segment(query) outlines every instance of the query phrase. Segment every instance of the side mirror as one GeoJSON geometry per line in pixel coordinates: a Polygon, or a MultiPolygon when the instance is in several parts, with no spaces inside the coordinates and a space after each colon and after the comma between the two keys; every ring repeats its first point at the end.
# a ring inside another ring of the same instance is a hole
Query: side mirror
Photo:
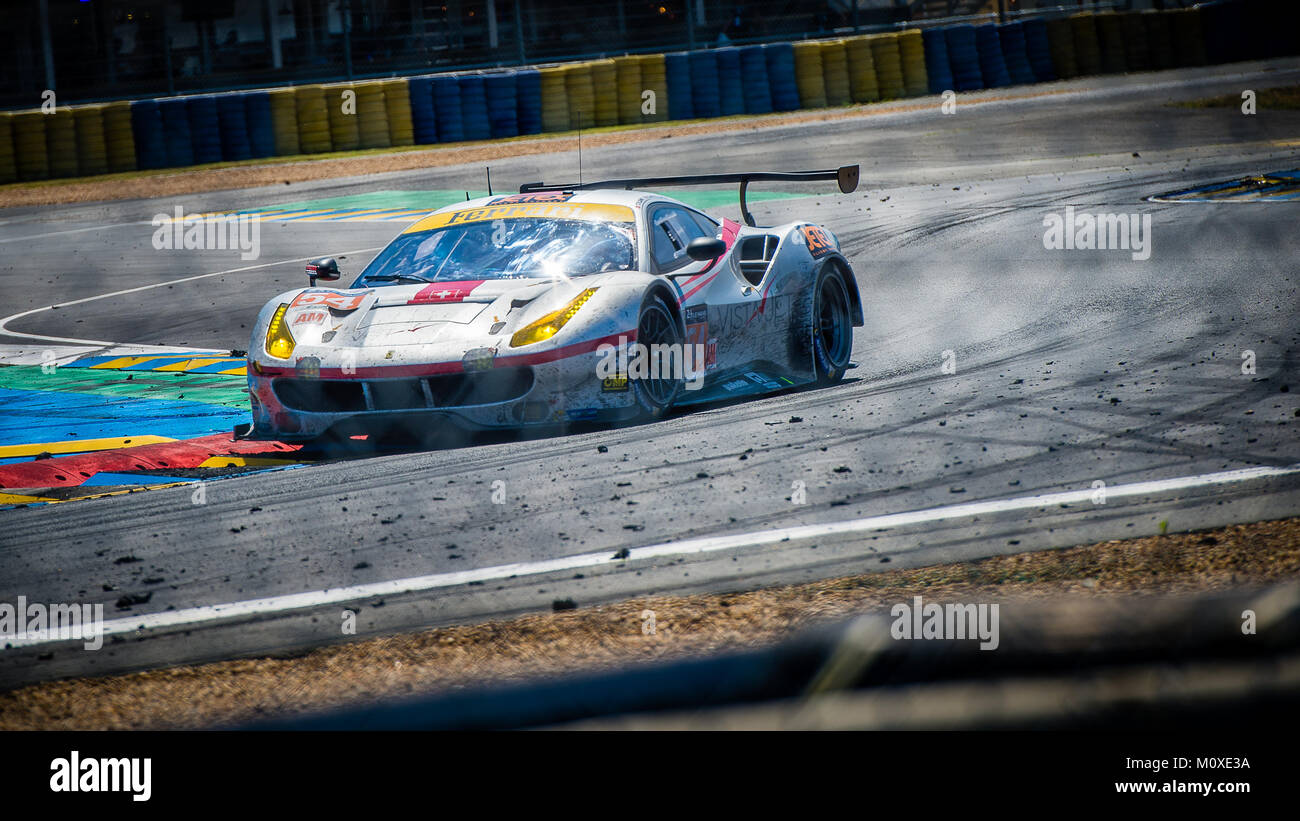
{"type": "Polygon", "coordinates": [[[341,276],[336,259],[327,257],[314,260],[306,264],[306,272],[309,277],[310,284],[314,286],[317,279],[328,281],[337,281],[341,276]]]}
{"type": "Polygon", "coordinates": [[[687,247],[687,255],[692,259],[698,261],[709,261],[714,260],[723,255],[727,249],[726,243],[720,239],[712,237],[700,237],[691,241],[687,247]]]}

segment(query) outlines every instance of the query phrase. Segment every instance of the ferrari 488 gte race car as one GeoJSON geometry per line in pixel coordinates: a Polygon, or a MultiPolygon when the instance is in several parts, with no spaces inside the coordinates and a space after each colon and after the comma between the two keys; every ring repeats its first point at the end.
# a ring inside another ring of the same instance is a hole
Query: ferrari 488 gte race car
{"type": "Polygon", "coordinates": [[[254,437],[288,440],[399,429],[418,432],[452,422],[463,428],[480,429],[658,417],[671,407],[840,380],[850,363],[853,327],[864,324],[855,277],[832,232],[804,221],[771,228],[756,227],[744,203],[749,181],[836,179],[842,192],[855,190],[858,168],[853,166],[830,171],[718,175],[611,181],[566,186],[524,185],[519,194],[481,198],[440,209],[410,225],[374,258],[345,290],[317,286],[341,277],[335,260],[325,257],[307,266],[311,287],[279,295],[264,306],[253,329],[247,360],[254,437]],[[726,219],[720,221],[667,196],[628,189],[738,181],[743,225],[726,219]]]}

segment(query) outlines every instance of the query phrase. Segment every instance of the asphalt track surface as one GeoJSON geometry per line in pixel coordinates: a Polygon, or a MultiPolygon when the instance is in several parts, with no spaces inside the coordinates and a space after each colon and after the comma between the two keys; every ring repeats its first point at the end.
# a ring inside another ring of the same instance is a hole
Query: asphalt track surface
{"type": "MultiPolygon", "coordinates": [[[[584,178],[861,164],[863,182],[855,195],[821,194],[755,205],[760,225],[808,217],[833,229],[854,266],[867,310],[847,380],[838,385],[680,413],[655,424],[475,442],[445,449],[379,455],[207,482],[205,504],[193,505],[189,487],[0,512],[0,601],[101,602],[120,631],[97,653],[69,643],[14,647],[0,654],[0,685],[248,655],[289,652],[342,639],[342,609],[356,611],[359,636],[552,608],[557,599],[583,606],[644,594],[740,589],[1147,534],[1295,515],[1300,508],[1300,245],[1297,203],[1148,203],[1144,197],[1197,184],[1300,166],[1300,113],[1176,108],[1165,103],[1297,81],[1300,63],[1292,60],[1074,82],[1030,89],[1035,97],[995,102],[963,95],[954,114],[941,114],[938,97],[913,110],[713,136],[685,136],[583,151],[584,178]],[[1065,210],[1151,215],[1153,248],[1144,262],[1121,250],[1045,250],[1043,219],[1065,210]],[[126,612],[113,607],[124,591],[145,591],[153,596],[126,612]],[[1212,483],[1193,477],[1262,468],[1212,483]],[[1256,373],[1242,373],[1244,351],[1254,351],[1256,373]]],[[[473,166],[154,200],[10,210],[0,214],[0,318],[35,311],[4,323],[0,343],[46,345],[35,336],[171,346],[246,349],[248,327],[265,299],[304,282],[301,259],[349,251],[341,266],[353,272],[401,227],[392,223],[265,223],[260,260],[243,261],[236,252],[162,252],[150,245],[155,213],[215,211],[383,190],[482,189],[483,168],[473,166]],[[173,284],[39,312],[45,306],[164,282],[173,284]]],[[[556,153],[493,163],[492,176],[499,190],[537,179],[568,181],[578,173],[573,141],[556,140],[556,153]]]]}

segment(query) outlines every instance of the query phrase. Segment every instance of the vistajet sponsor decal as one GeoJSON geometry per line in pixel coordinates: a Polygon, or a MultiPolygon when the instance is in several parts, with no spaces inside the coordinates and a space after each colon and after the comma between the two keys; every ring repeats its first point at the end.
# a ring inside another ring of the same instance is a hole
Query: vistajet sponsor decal
{"type": "Polygon", "coordinates": [[[16,641],[25,643],[64,640],[81,640],[86,650],[99,650],[103,643],[103,604],[78,604],[28,602],[26,596],[18,596],[15,604],[0,601],[0,646],[16,641]]]}

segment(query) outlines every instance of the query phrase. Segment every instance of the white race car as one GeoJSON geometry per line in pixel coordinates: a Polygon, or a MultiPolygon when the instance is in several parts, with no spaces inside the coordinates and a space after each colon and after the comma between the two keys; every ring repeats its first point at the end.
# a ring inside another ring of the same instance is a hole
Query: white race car
{"type": "Polygon", "coordinates": [[[850,363],[853,327],[864,324],[856,278],[831,231],[807,222],[756,228],[744,201],[750,181],[835,179],[846,194],[856,188],[858,168],[854,165],[830,171],[738,174],[610,181],[580,185],[524,185],[520,194],[491,196],[443,208],[407,227],[344,289],[317,286],[341,278],[336,261],[326,257],[307,266],[312,286],[277,296],[264,306],[253,329],[247,363],[253,422],[247,436],[288,440],[400,430],[420,435],[450,422],[472,429],[657,418],[671,407],[840,380],[850,363]],[[628,189],[738,181],[743,224],[716,219],[667,196],[628,189]]]}

